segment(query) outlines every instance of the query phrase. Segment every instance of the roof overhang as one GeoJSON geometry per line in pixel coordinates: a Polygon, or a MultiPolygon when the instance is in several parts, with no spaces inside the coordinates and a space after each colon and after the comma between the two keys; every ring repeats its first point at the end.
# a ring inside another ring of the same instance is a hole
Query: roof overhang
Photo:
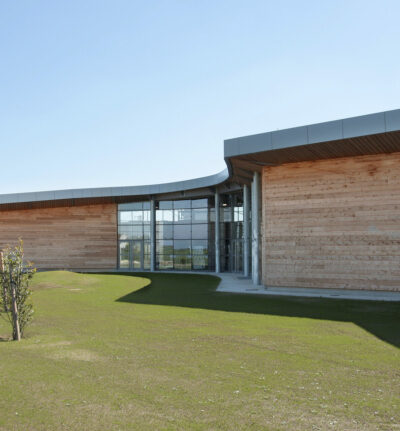
{"type": "Polygon", "coordinates": [[[224,155],[230,167],[232,179],[247,184],[251,179],[252,172],[261,170],[263,166],[273,166],[288,163],[373,154],[396,152],[400,151],[400,109],[380,113],[298,127],[225,140],[224,145],[224,155]]]}

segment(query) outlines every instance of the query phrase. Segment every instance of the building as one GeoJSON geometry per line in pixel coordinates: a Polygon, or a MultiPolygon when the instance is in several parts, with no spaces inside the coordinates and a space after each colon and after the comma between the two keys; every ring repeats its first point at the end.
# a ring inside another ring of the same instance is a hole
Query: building
{"type": "Polygon", "coordinates": [[[227,169],[216,175],[187,181],[147,186],[86,189],[0,195],[0,246],[15,243],[19,236],[24,240],[26,256],[40,268],[146,270],[227,271],[242,273],[253,278],[254,283],[275,286],[384,290],[400,290],[400,109],[380,113],[226,140],[224,150],[227,169]]]}

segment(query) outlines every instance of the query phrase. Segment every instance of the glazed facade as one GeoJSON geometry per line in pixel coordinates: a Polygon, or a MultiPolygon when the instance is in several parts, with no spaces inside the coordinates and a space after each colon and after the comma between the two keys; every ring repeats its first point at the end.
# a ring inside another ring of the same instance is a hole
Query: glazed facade
{"type": "MultiPolygon", "coordinates": [[[[152,214],[151,201],[118,204],[118,265],[119,269],[136,270],[151,270],[151,252],[152,234],[154,230],[155,258],[155,270],[208,271],[215,271],[216,264],[215,215],[215,198],[211,197],[191,199],[162,200],[154,202],[154,229],[152,225],[152,214]]],[[[220,267],[222,271],[239,272],[243,271],[243,191],[220,194],[219,217],[219,245],[220,267]]]]}

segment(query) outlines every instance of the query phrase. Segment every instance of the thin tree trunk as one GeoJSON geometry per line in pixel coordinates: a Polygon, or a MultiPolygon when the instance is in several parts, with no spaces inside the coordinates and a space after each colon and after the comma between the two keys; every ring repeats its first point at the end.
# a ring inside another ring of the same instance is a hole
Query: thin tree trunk
{"type": "Polygon", "coordinates": [[[18,311],[16,297],[15,284],[13,280],[11,284],[12,305],[13,324],[14,328],[13,333],[13,339],[20,342],[21,338],[20,329],[18,315],[18,311]]]}
{"type": "MultiPolygon", "coordinates": [[[[20,329],[18,315],[18,310],[16,297],[15,284],[13,278],[12,280],[12,275],[11,273],[9,274],[10,278],[10,285],[11,293],[12,305],[13,329],[13,339],[20,342],[21,338],[20,329]]],[[[4,264],[3,255],[1,252],[0,266],[1,264],[1,274],[4,280],[5,275],[4,272],[4,264]]],[[[7,307],[6,303],[4,307],[7,307]]]]}
{"type": "Polygon", "coordinates": [[[2,282],[1,285],[2,294],[3,298],[3,302],[4,312],[8,313],[7,294],[7,290],[5,280],[4,267],[3,252],[0,252],[0,269],[2,282]]]}

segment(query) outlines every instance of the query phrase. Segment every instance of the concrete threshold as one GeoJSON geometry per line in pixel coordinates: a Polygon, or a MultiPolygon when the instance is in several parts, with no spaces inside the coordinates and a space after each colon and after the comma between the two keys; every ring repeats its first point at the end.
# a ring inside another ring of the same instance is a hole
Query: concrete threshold
{"type": "Polygon", "coordinates": [[[300,288],[280,287],[254,285],[250,279],[245,279],[235,274],[222,273],[224,274],[218,274],[221,278],[221,282],[216,291],[243,294],[251,294],[277,296],[302,297],[340,299],[359,300],[382,301],[400,301],[400,292],[384,291],[351,290],[343,289],[300,288]]]}

